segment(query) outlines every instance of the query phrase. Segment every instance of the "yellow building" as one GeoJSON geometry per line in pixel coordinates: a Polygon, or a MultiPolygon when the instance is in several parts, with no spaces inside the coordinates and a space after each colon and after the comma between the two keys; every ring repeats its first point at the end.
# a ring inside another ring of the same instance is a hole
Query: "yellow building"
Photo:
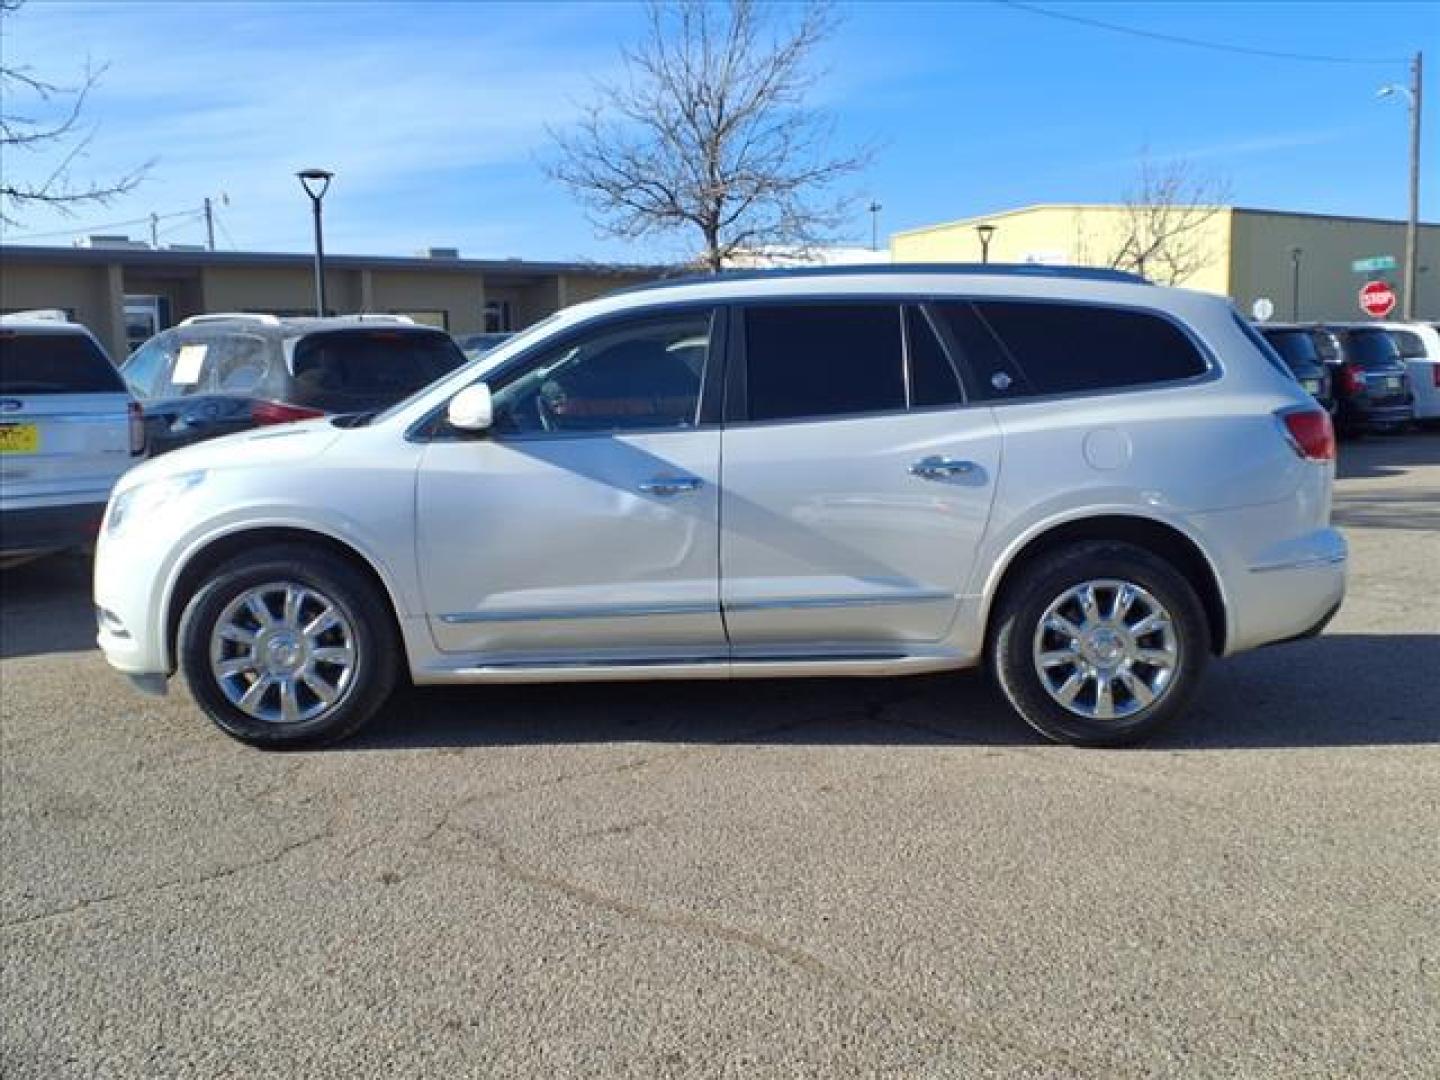
{"type": "MultiPolygon", "coordinates": [[[[1358,290],[1368,277],[1351,269],[1354,261],[1383,256],[1403,260],[1405,226],[1403,221],[1318,215],[1231,207],[1185,207],[1136,212],[1122,205],[1040,205],[901,232],[890,238],[894,262],[980,262],[984,253],[981,226],[989,226],[988,255],[990,262],[1111,266],[1117,256],[1128,254],[1127,268],[1134,268],[1139,254],[1147,278],[1229,296],[1247,313],[1258,299],[1270,299],[1277,319],[1334,320],[1363,318],[1357,303],[1358,290]],[[1179,239],[1156,244],[1156,234],[1178,231],[1179,239]]],[[[1440,320],[1440,224],[1420,224],[1416,317],[1440,320]]],[[[1371,275],[1385,278],[1399,290],[1403,276],[1398,269],[1371,275]]]]}

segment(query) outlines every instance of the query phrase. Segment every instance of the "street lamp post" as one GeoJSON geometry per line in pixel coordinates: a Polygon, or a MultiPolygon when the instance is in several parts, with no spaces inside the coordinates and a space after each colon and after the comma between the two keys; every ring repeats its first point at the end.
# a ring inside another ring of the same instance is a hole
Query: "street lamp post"
{"type": "Polygon", "coordinates": [[[1404,287],[1402,313],[1404,319],[1409,320],[1415,318],[1415,294],[1417,285],[1421,118],[1423,53],[1417,51],[1410,64],[1410,87],[1392,84],[1381,87],[1378,96],[1386,98],[1402,91],[1408,98],[1410,127],[1409,195],[1409,207],[1405,243],[1404,287]]]}
{"type": "Polygon", "coordinates": [[[1292,310],[1291,315],[1292,321],[1299,321],[1300,293],[1300,278],[1301,260],[1303,253],[1303,249],[1297,246],[1291,248],[1290,254],[1292,265],[1292,310]]]}
{"type": "Polygon", "coordinates": [[[987,223],[975,226],[981,246],[982,264],[989,264],[989,248],[991,239],[996,230],[996,226],[987,223]]]}
{"type": "Polygon", "coordinates": [[[867,208],[872,218],[872,236],[871,251],[878,250],[878,216],[883,207],[878,201],[872,201],[867,208]]]}
{"type": "Polygon", "coordinates": [[[311,168],[296,173],[302,186],[312,202],[314,222],[315,264],[315,287],[317,315],[323,317],[327,312],[325,284],[322,215],[322,201],[327,191],[334,174],[323,169],[311,168]]]}

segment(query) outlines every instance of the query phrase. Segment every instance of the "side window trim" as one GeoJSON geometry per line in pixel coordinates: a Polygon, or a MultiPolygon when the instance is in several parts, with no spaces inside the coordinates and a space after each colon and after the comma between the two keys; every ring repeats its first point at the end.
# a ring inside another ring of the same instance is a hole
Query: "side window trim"
{"type": "Polygon", "coordinates": [[[906,352],[907,374],[907,411],[929,411],[962,408],[970,406],[973,395],[962,374],[961,367],[951,343],[947,340],[931,310],[927,299],[919,297],[906,297],[903,302],[901,317],[906,352]],[[912,345],[910,335],[910,316],[912,312],[924,322],[938,346],[958,390],[960,400],[953,404],[915,406],[910,360],[912,345]]]}

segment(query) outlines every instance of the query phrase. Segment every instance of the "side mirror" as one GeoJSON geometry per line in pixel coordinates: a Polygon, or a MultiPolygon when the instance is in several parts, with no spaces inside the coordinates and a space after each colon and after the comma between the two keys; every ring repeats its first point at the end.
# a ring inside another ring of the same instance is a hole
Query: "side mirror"
{"type": "Polygon", "coordinates": [[[478,433],[486,431],[493,425],[493,405],[491,391],[486,383],[477,383],[462,390],[451,399],[448,406],[447,417],[449,424],[458,430],[478,433]]]}

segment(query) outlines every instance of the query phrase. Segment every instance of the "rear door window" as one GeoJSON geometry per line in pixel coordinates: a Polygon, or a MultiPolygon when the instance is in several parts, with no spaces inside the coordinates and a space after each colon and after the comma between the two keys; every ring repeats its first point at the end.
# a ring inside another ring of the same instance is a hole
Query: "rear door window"
{"type": "Polygon", "coordinates": [[[408,395],[464,364],[467,360],[453,340],[445,333],[369,329],[326,331],[305,336],[294,343],[291,361],[292,391],[288,396],[294,403],[340,413],[382,408],[408,395]]]}
{"type": "Polygon", "coordinates": [[[118,372],[95,342],[86,335],[75,333],[26,333],[0,329],[0,395],[26,395],[123,392],[124,384],[118,372]]]}
{"type": "Polygon", "coordinates": [[[910,384],[910,403],[913,408],[927,408],[960,405],[963,400],[958,376],[925,311],[921,307],[909,306],[905,310],[906,339],[910,384]]]}
{"type": "Polygon", "coordinates": [[[1206,361],[1193,341],[1174,323],[1155,313],[1082,304],[980,300],[974,306],[981,319],[995,335],[1025,385],[1037,395],[1093,392],[1177,381],[1202,375],[1207,369],[1206,361]]]}
{"type": "Polygon", "coordinates": [[[745,372],[749,419],[759,421],[807,419],[904,410],[906,406],[905,364],[900,305],[887,303],[783,304],[753,306],[744,312],[745,372]]]}

